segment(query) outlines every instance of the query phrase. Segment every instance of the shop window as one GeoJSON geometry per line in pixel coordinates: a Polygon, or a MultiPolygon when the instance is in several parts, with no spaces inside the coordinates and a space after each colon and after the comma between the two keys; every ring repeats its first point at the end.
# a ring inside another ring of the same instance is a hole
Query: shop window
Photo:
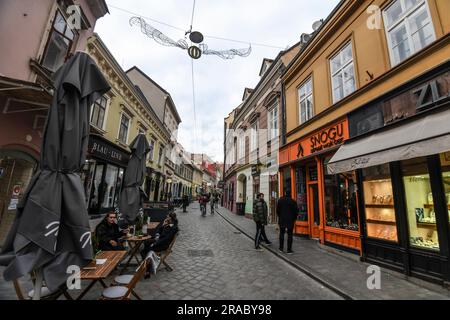
{"type": "Polygon", "coordinates": [[[45,52],[43,56],[42,65],[51,71],[55,72],[65,61],[67,57],[73,42],[75,35],[70,28],[67,23],[61,12],[57,10],[55,18],[53,22],[45,52]]]}
{"type": "Polygon", "coordinates": [[[119,168],[119,170],[117,178],[115,190],[114,207],[117,208],[119,204],[120,193],[121,191],[123,179],[124,174],[124,170],[123,168],[119,168]]]}
{"type": "Polygon", "coordinates": [[[328,174],[327,168],[327,164],[330,158],[326,158],[324,165],[324,184],[325,192],[324,196],[325,208],[326,225],[332,227],[345,229],[355,231],[359,231],[358,221],[357,198],[357,186],[355,171],[338,174],[328,174]]]}
{"type": "Polygon", "coordinates": [[[96,101],[94,103],[92,107],[91,116],[91,124],[100,129],[103,129],[104,120],[105,116],[107,103],[107,99],[106,98],[102,96],[96,101]]]}
{"type": "Polygon", "coordinates": [[[335,103],[352,93],[356,90],[356,86],[354,66],[352,50],[352,43],[348,42],[330,61],[333,102],[335,103]]]}
{"type": "Polygon", "coordinates": [[[283,196],[288,190],[290,193],[291,189],[291,174],[290,169],[291,168],[287,167],[282,170],[283,188],[283,196]]]}
{"type": "Polygon", "coordinates": [[[305,167],[296,167],[296,175],[295,179],[296,185],[296,198],[298,209],[298,213],[297,220],[302,221],[308,221],[307,202],[307,192],[306,175],[306,171],[305,167]]]}
{"type": "Polygon", "coordinates": [[[102,190],[99,189],[103,187],[102,181],[104,165],[102,164],[97,164],[95,170],[94,179],[92,185],[92,190],[90,194],[89,209],[89,213],[92,214],[98,214],[98,211],[100,206],[99,204],[103,202],[103,194],[102,190]]]}
{"type": "Polygon", "coordinates": [[[425,0],[394,0],[383,12],[392,65],[397,65],[435,40],[435,35],[427,1],[425,0]]]}
{"type": "Polygon", "coordinates": [[[398,242],[394,202],[392,184],[390,173],[389,164],[385,164],[377,166],[362,169],[364,201],[365,205],[365,211],[367,230],[367,237],[375,238],[398,242]]]}
{"type": "Polygon", "coordinates": [[[401,162],[404,186],[410,241],[410,246],[417,247],[433,250],[439,250],[439,244],[436,225],[436,215],[434,210],[433,197],[426,158],[422,157],[401,162]]]}
{"type": "Polygon", "coordinates": [[[441,160],[442,176],[444,190],[447,207],[449,218],[449,223],[450,221],[450,152],[447,152],[440,155],[441,160]]]}

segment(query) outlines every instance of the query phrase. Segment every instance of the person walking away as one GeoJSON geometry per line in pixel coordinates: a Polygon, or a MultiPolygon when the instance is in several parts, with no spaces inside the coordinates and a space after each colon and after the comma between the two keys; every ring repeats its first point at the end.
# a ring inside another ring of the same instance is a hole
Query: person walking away
{"type": "Polygon", "coordinates": [[[220,194],[216,193],[215,192],[214,199],[215,208],[218,208],[219,199],[219,195],[220,194]]]}
{"type": "Polygon", "coordinates": [[[214,213],[215,201],[213,197],[210,197],[210,203],[211,215],[215,214],[214,213]]]}
{"type": "Polygon", "coordinates": [[[189,199],[187,195],[185,194],[184,193],[182,201],[183,207],[183,212],[187,212],[186,209],[189,204],[189,199]]]}
{"type": "Polygon", "coordinates": [[[206,194],[202,194],[199,199],[200,209],[203,217],[204,216],[206,215],[206,203],[208,202],[207,200],[207,196],[206,194]]]}
{"type": "Polygon", "coordinates": [[[263,239],[268,246],[272,243],[268,239],[265,232],[265,225],[267,225],[268,215],[268,209],[267,204],[264,200],[264,193],[259,193],[256,200],[253,205],[253,218],[256,224],[255,247],[256,250],[261,250],[260,244],[263,239]]]}
{"type": "Polygon", "coordinates": [[[285,231],[288,235],[287,244],[287,254],[292,254],[293,232],[294,225],[297,218],[298,209],[297,204],[290,196],[290,191],[286,189],[284,196],[279,199],[277,203],[277,213],[279,220],[279,250],[283,253],[284,245],[284,241],[285,231]]]}

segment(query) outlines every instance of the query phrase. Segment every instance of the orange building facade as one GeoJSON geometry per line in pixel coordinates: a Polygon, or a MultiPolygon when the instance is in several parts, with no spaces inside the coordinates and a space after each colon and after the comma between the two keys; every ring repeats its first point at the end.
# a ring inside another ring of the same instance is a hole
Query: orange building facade
{"type": "MultiPolygon", "coordinates": [[[[450,16],[450,2],[445,0],[384,0],[362,1],[343,0],[312,34],[311,38],[288,66],[283,75],[285,131],[284,142],[279,152],[280,169],[279,173],[280,191],[288,191],[297,203],[299,210],[294,232],[320,241],[320,243],[348,250],[364,257],[371,244],[371,238],[384,238],[376,243],[377,259],[389,261],[387,252],[377,248],[392,248],[400,258],[393,262],[388,262],[409,274],[414,263],[412,255],[403,253],[413,246],[408,241],[407,221],[401,227],[401,213],[406,210],[395,204],[396,225],[388,230],[370,224],[369,211],[378,208],[395,211],[392,192],[373,196],[376,204],[365,203],[368,191],[363,189],[363,181],[367,175],[362,171],[364,166],[362,158],[354,159],[354,164],[346,163],[348,170],[331,170],[330,164],[334,162],[336,152],[375,128],[369,127],[377,122],[376,130],[381,131],[406,119],[414,120],[431,113],[431,108],[439,108],[433,99],[431,107],[416,109],[411,103],[416,104],[422,93],[417,91],[431,79],[438,79],[438,89],[422,89],[423,101],[442,96],[441,104],[447,101],[449,48],[450,16]],[[361,112],[362,108],[381,111],[380,103],[384,103],[384,97],[391,111],[380,116],[374,111],[361,112]],[[408,108],[414,112],[398,112],[399,107],[408,108]]],[[[385,160],[391,167],[391,175],[398,173],[394,187],[408,192],[405,178],[401,177],[401,163],[385,160]]],[[[447,249],[441,241],[440,259],[448,259],[447,249]]],[[[449,272],[447,263],[436,274],[438,278],[449,272]]],[[[445,149],[428,155],[429,162],[445,149]]]]}

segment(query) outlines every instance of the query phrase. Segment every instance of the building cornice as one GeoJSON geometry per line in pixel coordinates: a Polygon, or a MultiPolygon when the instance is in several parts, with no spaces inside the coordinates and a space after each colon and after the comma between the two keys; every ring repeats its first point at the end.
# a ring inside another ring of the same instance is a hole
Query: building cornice
{"type": "Polygon", "coordinates": [[[87,48],[90,55],[96,60],[98,65],[102,72],[115,90],[135,112],[148,122],[153,131],[157,133],[163,141],[169,141],[170,137],[170,133],[167,131],[162,123],[154,113],[146,107],[146,104],[139,95],[134,86],[134,85],[98,36],[95,34],[88,39],[87,48]]]}

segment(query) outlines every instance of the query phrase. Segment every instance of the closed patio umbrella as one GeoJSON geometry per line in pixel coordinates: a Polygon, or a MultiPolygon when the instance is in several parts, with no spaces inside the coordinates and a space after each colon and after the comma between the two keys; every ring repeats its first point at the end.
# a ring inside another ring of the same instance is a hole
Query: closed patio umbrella
{"type": "Polygon", "coordinates": [[[51,292],[57,290],[68,278],[67,268],[72,265],[82,268],[92,260],[93,254],[90,229],[86,206],[84,190],[79,173],[85,161],[90,129],[89,115],[91,104],[110,89],[108,84],[95,63],[86,53],[77,52],[54,74],[54,84],[55,92],[49,109],[41,151],[39,169],[32,179],[18,207],[15,220],[5,242],[0,259],[0,264],[7,266],[3,273],[5,280],[13,280],[37,270],[38,278],[42,277],[51,292]]]}
{"type": "Polygon", "coordinates": [[[142,207],[142,194],[145,194],[141,187],[143,183],[146,166],[146,155],[151,149],[147,140],[144,134],[139,134],[132,142],[130,146],[131,152],[132,151],[124,177],[119,206],[121,217],[119,222],[122,226],[132,224],[134,224],[139,211],[142,207]]]}

